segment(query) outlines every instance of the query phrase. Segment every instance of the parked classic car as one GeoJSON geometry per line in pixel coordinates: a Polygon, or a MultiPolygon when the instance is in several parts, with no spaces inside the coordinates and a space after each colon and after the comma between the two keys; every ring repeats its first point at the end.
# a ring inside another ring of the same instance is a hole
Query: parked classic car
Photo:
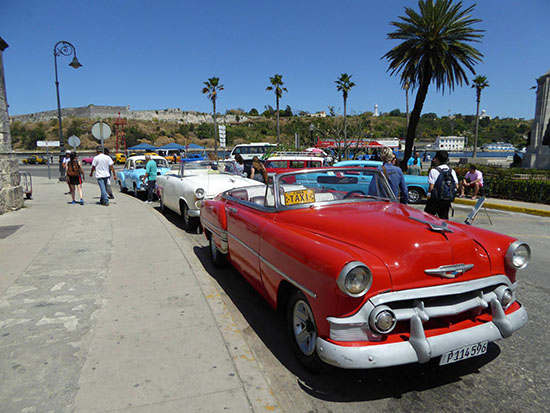
{"type": "MultiPolygon", "coordinates": [[[[427,176],[412,175],[404,174],[405,180],[408,190],[408,200],[410,204],[419,204],[427,196],[429,185],[427,176]]],[[[382,162],[378,161],[364,160],[349,160],[335,163],[334,166],[344,166],[377,167],[382,165],[382,162]]]]}
{"type": "MultiPolygon", "coordinates": [[[[125,192],[132,191],[137,197],[140,192],[146,192],[146,187],[141,178],[145,175],[145,167],[146,165],[145,156],[141,155],[130,157],[127,159],[123,170],[117,172],[117,181],[121,192],[125,192]]],[[[165,158],[158,156],[153,156],[150,158],[157,163],[157,175],[161,176],[170,171],[170,168],[165,158]]]]}
{"type": "Polygon", "coordinates": [[[398,203],[382,173],[372,168],[325,168],[277,174],[270,185],[231,189],[202,204],[200,216],[213,263],[219,266],[228,260],[274,308],[286,311],[290,343],[297,357],[306,368],[316,371],[325,363],[345,368],[373,368],[427,362],[431,359],[439,359],[440,366],[486,353],[488,342],[508,337],[527,322],[527,311],[516,299],[516,271],[527,267],[531,251],[528,245],[511,237],[463,224],[439,219],[412,207],[398,203]],[[370,175],[370,182],[349,179],[354,175],[370,175]],[[365,182],[362,194],[357,192],[357,182],[365,182]]]}
{"type": "Polygon", "coordinates": [[[27,157],[28,158],[22,160],[22,163],[27,164],[47,164],[47,159],[40,156],[35,156],[34,155],[27,157]]]}
{"type": "Polygon", "coordinates": [[[192,230],[196,228],[199,223],[200,205],[203,200],[212,198],[225,190],[237,187],[244,187],[258,185],[258,181],[252,180],[235,174],[237,170],[234,161],[200,161],[196,162],[181,163],[177,171],[173,170],[157,179],[157,192],[159,199],[161,211],[169,209],[182,216],[185,229],[192,230]]]}

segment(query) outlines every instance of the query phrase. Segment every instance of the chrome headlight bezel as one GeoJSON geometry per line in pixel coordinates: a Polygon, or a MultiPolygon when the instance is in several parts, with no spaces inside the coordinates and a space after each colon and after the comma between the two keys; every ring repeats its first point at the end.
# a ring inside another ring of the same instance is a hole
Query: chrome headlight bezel
{"type": "Polygon", "coordinates": [[[374,331],[380,334],[389,334],[395,327],[397,323],[397,318],[393,310],[389,307],[385,305],[381,305],[373,309],[369,316],[369,325],[372,331],[374,331]],[[391,317],[391,324],[385,329],[380,328],[378,324],[381,316],[387,317],[391,317]]]}
{"type": "Polygon", "coordinates": [[[367,265],[361,262],[357,261],[353,261],[346,264],[342,269],[337,279],[337,284],[341,291],[345,294],[351,297],[356,298],[364,296],[368,291],[372,284],[373,279],[371,271],[367,265]],[[362,281],[362,288],[355,292],[349,290],[349,286],[350,282],[354,281],[348,277],[351,277],[354,271],[364,271],[364,281],[362,281]]]}
{"type": "Polygon", "coordinates": [[[512,268],[518,270],[526,268],[530,260],[531,250],[528,244],[524,242],[517,240],[509,246],[505,256],[505,260],[507,265],[512,268]],[[524,251],[525,256],[521,257],[517,254],[519,250],[520,251],[524,251]],[[516,260],[519,259],[519,261],[516,260]]]}
{"type": "Polygon", "coordinates": [[[202,188],[196,188],[194,192],[195,197],[198,199],[203,199],[205,195],[205,190],[202,188]]]}

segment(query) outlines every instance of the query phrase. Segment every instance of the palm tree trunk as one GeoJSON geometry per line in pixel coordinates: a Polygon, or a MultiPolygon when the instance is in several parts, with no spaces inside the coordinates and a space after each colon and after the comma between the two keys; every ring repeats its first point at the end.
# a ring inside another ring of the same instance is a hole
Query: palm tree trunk
{"type": "Polygon", "coordinates": [[[279,99],[277,95],[276,100],[276,108],[277,132],[277,144],[279,147],[280,143],[280,135],[279,116],[279,99]]]}
{"type": "Polygon", "coordinates": [[[419,87],[415,101],[414,107],[410,117],[405,144],[405,151],[401,166],[402,171],[406,171],[407,167],[407,162],[411,155],[414,144],[416,130],[420,117],[423,106],[428,90],[431,79],[432,71],[427,71],[419,87]]]}
{"type": "Polygon", "coordinates": [[[216,100],[215,98],[211,101],[213,101],[213,111],[214,131],[214,152],[217,160],[217,136],[217,132],[216,113],[216,100]]]}
{"type": "Polygon", "coordinates": [[[473,152],[473,158],[475,158],[477,154],[478,133],[479,119],[480,96],[480,95],[479,91],[477,94],[477,102],[476,117],[475,132],[475,136],[473,152]]]}
{"type": "Polygon", "coordinates": [[[344,96],[344,156],[346,160],[348,159],[347,152],[347,124],[346,120],[347,110],[347,100],[344,96]]]}

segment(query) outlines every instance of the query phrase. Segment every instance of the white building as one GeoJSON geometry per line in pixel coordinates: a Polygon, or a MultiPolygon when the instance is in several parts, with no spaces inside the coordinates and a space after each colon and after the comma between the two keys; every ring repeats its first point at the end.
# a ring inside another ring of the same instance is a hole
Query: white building
{"type": "Polygon", "coordinates": [[[441,136],[436,138],[435,146],[437,150],[456,151],[463,151],[465,147],[465,142],[466,138],[458,136],[447,136],[443,137],[441,136]]]}

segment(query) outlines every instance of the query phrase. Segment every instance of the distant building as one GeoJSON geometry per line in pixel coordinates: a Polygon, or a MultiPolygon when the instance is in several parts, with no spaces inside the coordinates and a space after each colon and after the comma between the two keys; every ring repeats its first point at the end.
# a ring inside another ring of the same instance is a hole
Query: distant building
{"type": "Polygon", "coordinates": [[[308,116],[312,117],[324,118],[326,117],[326,113],[325,111],[321,111],[319,112],[313,113],[308,116]]]}
{"type": "Polygon", "coordinates": [[[441,137],[441,136],[436,138],[435,147],[437,150],[456,151],[463,151],[465,147],[465,143],[466,139],[465,137],[455,136],[449,136],[441,137]]]}
{"type": "Polygon", "coordinates": [[[378,104],[375,104],[374,107],[374,111],[373,116],[376,117],[380,116],[378,109],[378,104]]]}

